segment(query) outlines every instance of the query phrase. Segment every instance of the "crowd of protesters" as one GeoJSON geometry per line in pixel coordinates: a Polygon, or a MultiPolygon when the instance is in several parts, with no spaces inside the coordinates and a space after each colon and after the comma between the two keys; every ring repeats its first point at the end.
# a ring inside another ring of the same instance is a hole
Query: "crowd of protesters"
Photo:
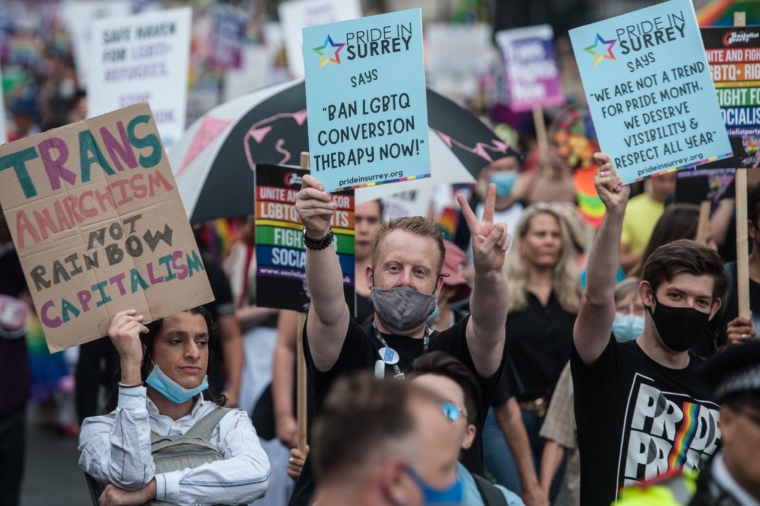
{"type": "MultiPolygon", "coordinates": [[[[23,474],[28,402],[59,407],[51,422],[63,437],[78,438],[81,467],[97,502],[104,505],[130,504],[395,505],[451,504],[544,506],[568,496],[574,505],[646,504],[664,490],[671,504],[760,505],[760,319],[739,316],[733,199],[722,200],[701,232],[698,206],[674,201],[676,174],[663,174],[631,186],[622,185],[608,156],[598,153],[595,186],[607,212],[597,231],[579,219],[571,167],[555,151],[537,147],[534,128],[522,128],[521,120],[514,123],[524,155],[497,159],[478,174],[477,183],[456,197],[458,225],[447,241],[433,220],[419,215],[385,220],[382,200],[355,205],[356,312],[351,314],[343,296],[342,276],[329,224],[336,207],[317,179],[306,175],[295,206],[304,225],[306,272],[312,303],[302,328],[297,313],[257,306],[255,218],[245,216],[234,243],[223,249],[206,247],[213,224],[196,225],[196,235],[215,301],[145,325],[135,310],[114,314],[107,336],[62,357],[40,351],[33,305],[4,216],[0,211],[0,449],[0,506],[19,504],[23,474]],[[300,333],[307,365],[309,445],[299,450],[295,403],[297,344],[300,333]]],[[[87,111],[86,95],[79,90],[70,47],[50,45],[37,59],[16,62],[6,97],[10,141],[83,119],[87,111]]],[[[748,194],[750,308],[760,318],[760,184],[748,194]]]]}
{"type": "MultiPolygon", "coordinates": [[[[625,244],[630,186],[622,186],[608,157],[599,153],[596,186],[607,212],[586,257],[579,222],[565,202],[517,203],[508,184],[507,209],[520,209],[512,228],[497,219],[506,200],[498,178],[520,168],[519,158],[486,169],[486,182],[472,206],[460,195],[464,249],[445,240],[429,218],[412,217],[384,220],[381,200],[356,207],[356,257],[358,317],[350,314],[342,295],[342,279],[328,224],[336,207],[317,179],[306,175],[296,206],[303,222],[312,304],[302,331],[308,374],[310,444],[303,453],[297,447],[297,423],[294,405],[298,313],[256,307],[254,225],[250,218],[223,260],[225,269],[206,251],[203,256],[216,301],[146,325],[134,310],[114,315],[108,337],[82,346],[76,371],[80,464],[101,504],[142,504],[146,502],[238,504],[433,504],[437,498],[452,504],[551,504],[565,488],[574,504],[632,504],[651,490],[635,486],[664,474],[652,487],[676,488],[695,477],[666,471],[703,471],[704,478],[681,504],[716,504],[721,497],[757,498],[758,477],[748,452],[759,449],[756,423],[760,416],[760,358],[753,321],[738,317],[736,265],[720,257],[710,224],[697,243],[698,208],[669,202],[652,222],[650,237],[621,283],[617,274],[630,245],[625,244]],[[694,416],[701,430],[678,453],[655,440],[673,430],[680,417],[694,416]],[[586,288],[582,291],[580,269],[586,269],[586,288]],[[706,372],[701,359],[714,356],[706,372]]],[[[16,505],[22,463],[25,407],[30,379],[19,329],[3,321],[2,359],[9,389],[2,397],[3,461],[17,485],[3,479],[4,503],[16,505]]],[[[2,220],[3,296],[31,305],[17,256],[2,220]]],[[[749,189],[749,234],[754,247],[760,239],[760,187],[749,189]]],[[[756,247],[749,262],[752,310],[758,310],[760,271],[756,247]]]]}

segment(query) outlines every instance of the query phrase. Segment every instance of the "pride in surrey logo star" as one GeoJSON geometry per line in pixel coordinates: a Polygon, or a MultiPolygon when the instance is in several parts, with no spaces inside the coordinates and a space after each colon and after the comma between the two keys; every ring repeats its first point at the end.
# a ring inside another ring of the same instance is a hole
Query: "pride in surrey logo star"
{"type": "Polygon", "coordinates": [[[313,49],[320,57],[320,68],[331,62],[338,64],[340,64],[339,52],[345,45],[345,43],[334,43],[330,35],[328,34],[323,45],[313,49]]]}
{"type": "Polygon", "coordinates": [[[606,41],[604,41],[597,32],[594,44],[583,49],[594,57],[594,66],[598,65],[603,59],[616,60],[612,50],[613,47],[617,41],[617,39],[606,41]],[[599,47],[601,46],[607,46],[605,47],[599,47]]]}

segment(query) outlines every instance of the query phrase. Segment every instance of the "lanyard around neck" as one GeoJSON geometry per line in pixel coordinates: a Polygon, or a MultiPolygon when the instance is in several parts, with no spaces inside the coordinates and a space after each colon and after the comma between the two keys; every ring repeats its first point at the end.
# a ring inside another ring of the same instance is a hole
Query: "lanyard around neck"
{"type": "MultiPolygon", "coordinates": [[[[423,341],[423,354],[428,352],[429,348],[430,335],[431,333],[430,328],[426,325],[423,341]]],[[[391,349],[381,334],[375,323],[373,321],[373,328],[375,332],[376,337],[383,346],[387,349],[391,349]]],[[[397,364],[392,364],[394,371],[394,379],[404,379],[404,373],[400,369],[397,362],[397,364]]],[[[399,361],[400,359],[400,353],[399,355],[399,361]]]]}

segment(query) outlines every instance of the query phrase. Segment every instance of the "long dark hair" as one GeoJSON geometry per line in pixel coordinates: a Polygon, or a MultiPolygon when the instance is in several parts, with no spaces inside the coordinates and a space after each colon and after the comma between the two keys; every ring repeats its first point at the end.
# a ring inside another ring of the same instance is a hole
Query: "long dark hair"
{"type": "Polygon", "coordinates": [[[627,275],[635,277],[641,277],[645,266],[649,258],[654,252],[659,247],[681,239],[695,240],[697,234],[699,215],[699,206],[695,204],[683,203],[676,203],[667,207],[655,226],[650,240],[639,261],[627,275]]]}
{"type": "MultiPolygon", "coordinates": [[[[152,362],[154,340],[163,326],[163,319],[158,319],[146,325],[150,332],[141,335],[140,339],[143,346],[143,358],[141,366],[141,379],[144,384],[152,369],[152,362]]],[[[184,311],[194,315],[201,315],[205,320],[209,333],[207,374],[209,381],[213,381],[214,355],[214,341],[219,339],[217,326],[208,310],[200,305],[184,311]]],[[[121,370],[120,361],[117,361],[117,365],[110,389],[111,395],[106,407],[107,412],[111,412],[117,407],[119,390],[118,383],[121,378],[121,370]]],[[[228,400],[224,394],[217,396],[212,393],[217,390],[215,385],[209,384],[209,388],[202,392],[203,397],[221,406],[228,400]]]]}

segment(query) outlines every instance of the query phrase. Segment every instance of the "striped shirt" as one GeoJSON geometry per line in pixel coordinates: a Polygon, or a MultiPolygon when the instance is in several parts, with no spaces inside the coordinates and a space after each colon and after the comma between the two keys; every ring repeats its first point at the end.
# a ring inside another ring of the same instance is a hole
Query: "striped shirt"
{"type": "Polygon", "coordinates": [[[218,407],[215,403],[199,398],[190,414],[175,421],[159,413],[157,407],[147,396],[146,387],[120,388],[117,409],[113,412],[115,418],[100,416],[87,418],[82,425],[79,438],[79,467],[96,480],[105,484],[109,483],[126,490],[139,490],[156,478],[157,499],[179,505],[214,504],[247,504],[265,495],[269,484],[270,463],[247,414],[239,410],[230,411],[218,424],[209,440],[223,455],[225,460],[205,464],[197,468],[156,474],[151,452],[150,431],[165,436],[183,435],[207,414],[218,407]]]}

